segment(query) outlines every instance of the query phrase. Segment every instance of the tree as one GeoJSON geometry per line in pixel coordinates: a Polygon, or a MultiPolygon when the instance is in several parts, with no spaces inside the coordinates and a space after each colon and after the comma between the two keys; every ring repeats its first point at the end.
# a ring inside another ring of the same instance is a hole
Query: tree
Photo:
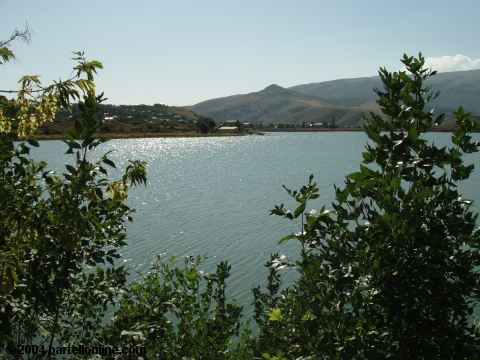
{"type": "MultiPolygon", "coordinates": [[[[219,263],[215,274],[206,274],[198,269],[202,258],[186,259],[186,267],[179,267],[174,263],[156,263],[147,276],[126,285],[127,270],[115,262],[120,256],[117,249],[126,244],[125,222],[131,219],[132,210],[125,204],[129,187],[146,183],[146,163],[132,160],[119,180],[112,180],[108,175],[108,167],[115,168],[114,162],[106,154],[93,161],[91,152],[106,140],[95,138],[95,133],[102,125],[99,115],[104,94],[97,95],[93,75],[103,66],[97,61],[87,61],[81,53],[75,53],[76,69],[73,78],[43,87],[38,77],[28,76],[22,78],[20,91],[7,91],[17,95],[16,99],[0,98],[1,123],[0,140],[0,250],[0,348],[2,353],[20,359],[24,353],[30,358],[45,358],[51,346],[76,345],[96,345],[109,346],[144,345],[151,354],[174,359],[183,356],[207,359],[228,358],[236,359],[251,352],[248,347],[235,346],[234,338],[239,334],[241,307],[226,297],[226,281],[231,271],[226,262],[219,263]],[[60,107],[71,112],[74,105],[77,110],[73,128],[64,141],[72,160],[61,175],[49,170],[45,162],[36,162],[29,157],[31,147],[40,145],[30,137],[44,121],[51,121],[60,107]],[[106,317],[107,310],[119,300],[121,304],[113,319],[106,317]],[[21,354],[22,345],[31,350],[21,354]]],[[[20,31],[12,40],[24,36],[20,31]]],[[[5,52],[10,60],[14,53],[5,52]]],[[[250,338],[246,329],[243,339],[250,338]]],[[[212,120],[204,119],[208,125],[212,120]]]]}
{"type": "Polygon", "coordinates": [[[424,136],[425,132],[439,125],[445,117],[428,108],[428,102],[437,96],[424,82],[436,73],[425,68],[425,61],[421,53],[417,58],[404,55],[402,62],[407,70],[391,73],[383,68],[378,71],[385,89],[376,91],[382,115],[371,113],[364,127],[369,139],[359,171],[347,175],[344,188],[336,188],[336,198],[330,209],[323,207],[318,211],[307,211],[309,201],[318,197],[318,189],[311,176],[309,183],[298,191],[286,190],[299,205],[293,212],[287,211],[282,204],[273,208],[272,213],[298,223],[301,232],[287,235],[282,241],[297,239],[301,246],[301,260],[292,263],[278,256],[271,258],[268,294],[255,289],[256,319],[261,327],[257,351],[289,358],[308,356],[315,358],[390,358],[408,359],[471,358],[480,354],[480,339],[472,314],[479,309],[480,291],[480,233],[476,225],[478,215],[472,212],[471,201],[462,197],[457,188],[457,182],[469,178],[474,165],[464,165],[462,154],[476,152],[480,143],[474,142],[469,134],[475,126],[461,107],[455,114],[459,129],[452,134],[452,146],[438,147],[424,136]],[[280,294],[279,289],[281,278],[277,269],[292,265],[298,270],[299,279],[280,294]]]}
{"type": "MultiPolygon", "coordinates": [[[[131,161],[120,180],[110,180],[106,167],[116,167],[106,154],[95,161],[90,160],[90,152],[106,140],[95,139],[94,133],[102,125],[97,116],[104,94],[97,94],[93,77],[103,65],[97,61],[87,61],[80,51],[73,58],[77,62],[72,78],[43,87],[38,76],[24,76],[20,81],[20,89],[1,92],[15,94],[16,98],[0,97],[0,196],[2,203],[0,210],[0,349],[9,351],[16,358],[21,357],[17,352],[20,344],[44,346],[74,343],[92,344],[99,339],[102,320],[108,305],[114,303],[117,293],[125,284],[126,270],[114,262],[119,257],[118,248],[125,244],[125,221],[131,218],[132,209],[125,205],[129,187],[147,182],[145,162],[131,161]],[[66,172],[60,175],[48,169],[45,162],[36,162],[29,157],[30,148],[40,145],[31,139],[34,132],[42,123],[53,120],[58,108],[70,110],[72,101],[77,101],[81,115],[75,120],[75,126],[66,139],[67,153],[72,155],[72,163],[65,165],[66,172]]],[[[9,46],[17,38],[29,39],[29,30],[16,31],[8,41],[0,43],[0,54],[4,64],[15,57],[9,46]]]]}
{"type": "Polygon", "coordinates": [[[206,117],[201,116],[197,121],[197,126],[198,130],[202,133],[205,134],[215,129],[216,125],[215,121],[213,119],[206,117]]]}

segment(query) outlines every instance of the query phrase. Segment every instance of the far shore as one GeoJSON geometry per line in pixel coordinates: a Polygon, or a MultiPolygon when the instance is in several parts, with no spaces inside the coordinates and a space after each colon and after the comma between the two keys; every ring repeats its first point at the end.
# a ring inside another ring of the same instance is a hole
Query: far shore
{"type": "MultiPolygon", "coordinates": [[[[153,133],[147,132],[135,132],[133,133],[101,133],[95,134],[96,138],[109,139],[118,139],[141,138],[171,138],[194,137],[215,137],[255,135],[257,133],[217,133],[219,132],[212,133],[184,132],[169,132],[163,133],[157,132],[153,133]]],[[[61,140],[66,138],[66,134],[38,134],[34,136],[34,140],[61,140]]]]}
{"type": "MultiPolygon", "coordinates": [[[[229,137],[236,136],[259,135],[264,135],[265,133],[284,132],[303,132],[307,133],[318,132],[364,132],[363,128],[357,127],[342,128],[338,127],[339,128],[274,128],[252,129],[242,132],[216,132],[202,133],[194,131],[153,132],[142,132],[120,133],[100,133],[96,134],[96,138],[111,139],[149,138],[174,138],[197,137],[229,137]]],[[[34,140],[61,140],[66,138],[66,134],[38,134],[34,136],[34,140]]],[[[432,132],[451,132],[454,130],[446,129],[439,129],[432,132]]]]}
{"type": "MultiPolygon", "coordinates": [[[[279,129],[273,129],[270,128],[266,129],[253,129],[242,132],[212,132],[204,133],[192,131],[157,132],[141,132],[119,133],[97,133],[96,138],[117,139],[142,138],[171,138],[194,137],[226,137],[237,136],[258,135],[262,135],[268,132],[307,132],[352,131],[364,131],[360,128],[325,128],[311,129],[301,128],[295,129],[291,128],[279,129]]],[[[66,138],[66,134],[36,134],[34,137],[35,140],[61,140],[66,138]]]]}

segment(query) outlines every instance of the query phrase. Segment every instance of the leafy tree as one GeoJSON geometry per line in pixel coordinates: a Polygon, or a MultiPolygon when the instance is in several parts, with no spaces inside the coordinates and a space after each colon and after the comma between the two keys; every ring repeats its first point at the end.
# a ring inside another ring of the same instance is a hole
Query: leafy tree
{"type": "Polygon", "coordinates": [[[192,358],[199,359],[238,359],[239,349],[235,350],[232,338],[239,333],[241,309],[235,302],[228,302],[226,296],[226,281],[230,272],[230,266],[221,261],[214,274],[205,273],[198,268],[203,258],[185,258],[185,267],[177,267],[175,257],[165,264],[159,260],[153,266],[148,275],[132,283],[121,300],[120,307],[106,330],[107,343],[121,346],[127,343],[145,346],[149,357],[153,358],[170,359],[192,358]]]}
{"type": "Polygon", "coordinates": [[[287,235],[282,241],[297,239],[301,247],[301,259],[293,263],[277,256],[268,263],[271,271],[267,294],[255,289],[256,319],[261,327],[256,351],[268,356],[292,358],[304,356],[315,358],[393,358],[404,359],[477,358],[480,353],[480,338],[472,315],[479,309],[480,291],[480,233],[476,223],[478,215],[472,212],[471,201],[462,197],[457,188],[458,181],[467,179],[474,167],[463,163],[462,154],[476,152],[479,145],[469,134],[475,126],[461,107],[455,114],[459,130],[452,134],[451,146],[439,147],[424,137],[425,132],[439,125],[444,117],[427,108],[428,102],[437,96],[424,82],[436,73],[426,68],[422,54],[415,58],[404,55],[402,62],[407,70],[392,73],[383,68],[378,71],[385,89],[376,91],[382,115],[371,113],[364,128],[369,138],[359,171],[347,175],[344,188],[336,188],[336,198],[330,209],[323,207],[318,211],[307,211],[309,201],[318,197],[318,188],[311,176],[309,183],[298,191],[286,190],[299,206],[293,211],[287,211],[283,204],[274,208],[271,212],[298,224],[300,233],[287,235]],[[299,279],[284,291],[279,291],[281,278],[277,270],[286,266],[296,267],[299,279]]]}
{"type": "MultiPolygon", "coordinates": [[[[113,181],[108,178],[107,167],[116,167],[106,154],[94,161],[90,160],[92,150],[106,140],[94,139],[93,133],[102,125],[97,116],[104,95],[95,93],[94,75],[103,65],[97,61],[87,61],[81,53],[75,53],[74,59],[77,63],[73,76],[65,81],[61,81],[43,87],[38,76],[25,76],[21,79],[19,91],[1,91],[15,94],[16,98],[0,97],[0,196],[2,203],[0,210],[0,349],[17,350],[19,345],[44,345],[92,343],[98,341],[103,318],[108,305],[113,303],[118,292],[125,284],[126,270],[114,262],[119,257],[118,248],[125,244],[125,222],[133,211],[125,205],[129,186],[146,183],[146,169],[144,161],[132,161],[121,178],[113,181]],[[65,165],[66,171],[60,175],[48,169],[46,163],[33,161],[29,156],[30,149],[40,144],[28,139],[43,122],[52,121],[58,108],[71,109],[71,101],[77,101],[81,115],[75,120],[75,126],[66,139],[67,153],[72,154],[72,163],[65,165]]],[[[15,57],[10,48],[12,41],[19,38],[28,39],[29,30],[15,32],[8,41],[0,43],[0,55],[5,63],[15,57]]]]}
{"type": "Polygon", "coordinates": [[[204,134],[205,134],[215,129],[216,125],[215,121],[213,119],[206,117],[201,116],[197,121],[197,127],[200,132],[204,134]]]}
{"type": "MultiPolygon", "coordinates": [[[[206,274],[198,269],[201,258],[189,259],[183,269],[172,264],[157,263],[144,278],[126,286],[127,270],[114,262],[119,257],[118,248],[126,244],[125,221],[131,219],[132,210],[125,204],[130,186],[146,183],[145,162],[131,161],[121,179],[113,180],[108,177],[108,167],[115,168],[115,163],[106,154],[93,161],[91,152],[106,140],[93,137],[102,124],[99,115],[104,94],[96,95],[94,73],[103,66],[98,61],[86,61],[82,53],[75,53],[76,71],[72,78],[44,87],[37,76],[23,76],[20,91],[7,91],[17,95],[16,99],[0,98],[1,123],[0,144],[0,196],[2,200],[0,213],[0,350],[20,359],[19,345],[35,345],[47,350],[49,346],[73,344],[96,345],[145,345],[150,353],[174,359],[184,356],[207,359],[243,357],[251,352],[246,340],[236,347],[232,342],[239,332],[241,307],[226,299],[226,283],[231,267],[222,261],[214,274],[206,274]],[[76,110],[74,128],[64,141],[73,160],[61,175],[49,170],[44,162],[36,162],[29,157],[30,148],[40,144],[28,139],[43,122],[52,120],[59,108],[71,111],[74,106],[76,110]],[[120,307],[114,319],[105,328],[105,313],[123,291],[120,307]]],[[[247,328],[242,338],[252,341],[247,328]]],[[[45,352],[28,356],[33,358],[44,357],[45,352]]],[[[12,40],[24,36],[19,32],[12,40]]]]}

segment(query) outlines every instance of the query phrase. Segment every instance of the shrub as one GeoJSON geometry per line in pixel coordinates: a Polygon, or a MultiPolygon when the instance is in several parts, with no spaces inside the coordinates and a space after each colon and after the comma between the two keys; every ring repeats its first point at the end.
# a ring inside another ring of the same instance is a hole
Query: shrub
{"type": "Polygon", "coordinates": [[[205,273],[198,268],[203,258],[185,258],[185,267],[179,267],[174,257],[165,263],[158,260],[151,269],[148,275],[139,280],[132,282],[122,298],[113,320],[106,330],[106,343],[123,346],[127,343],[146,347],[146,353],[151,357],[166,359],[225,359],[232,355],[234,348],[234,336],[238,335],[240,324],[241,308],[234,302],[228,302],[226,296],[226,281],[230,272],[230,266],[224,262],[219,263],[214,274],[205,273]]]}
{"type": "Polygon", "coordinates": [[[474,165],[464,165],[462,154],[476,152],[479,144],[474,142],[469,134],[475,126],[461,107],[455,114],[459,128],[452,136],[452,146],[438,147],[424,136],[425,132],[440,124],[444,118],[426,106],[435,96],[423,82],[436,73],[424,68],[424,59],[421,54],[416,58],[404,55],[402,60],[406,70],[392,73],[380,68],[379,74],[385,89],[376,91],[382,114],[370,114],[364,127],[369,139],[359,171],[347,175],[344,188],[336,188],[336,199],[330,208],[307,212],[308,202],[318,196],[318,189],[311,176],[308,184],[298,191],[287,190],[299,205],[293,212],[287,211],[282,204],[271,212],[299,224],[300,233],[289,235],[282,240],[297,239],[301,246],[301,260],[291,264],[275,256],[270,262],[269,294],[255,289],[256,318],[260,326],[260,336],[257,351],[289,358],[308,356],[315,358],[470,358],[480,353],[480,339],[471,314],[479,307],[480,293],[479,254],[480,234],[476,225],[477,215],[472,212],[471,203],[457,191],[457,182],[468,178],[474,165]],[[296,267],[300,276],[293,285],[279,293],[280,276],[275,269],[286,265],[296,267]]]}

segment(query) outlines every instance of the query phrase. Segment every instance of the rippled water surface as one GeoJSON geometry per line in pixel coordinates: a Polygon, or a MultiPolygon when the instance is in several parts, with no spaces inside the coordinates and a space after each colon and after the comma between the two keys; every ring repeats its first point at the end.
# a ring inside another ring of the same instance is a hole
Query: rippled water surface
{"type": "MultiPolygon", "coordinates": [[[[129,205],[137,210],[134,216],[134,222],[128,225],[128,246],[122,250],[123,260],[133,272],[146,272],[151,262],[159,255],[164,256],[207,255],[206,269],[212,271],[216,262],[227,259],[232,267],[232,276],[229,282],[230,291],[243,305],[252,301],[250,287],[265,283],[267,273],[264,264],[274,251],[293,257],[298,253],[297,245],[293,242],[277,246],[277,240],[287,233],[297,230],[278,217],[269,217],[269,210],[276,204],[284,203],[293,206],[281,184],[296,188],[307,183],[309,174],[313,174],[320,187],[321,197],[312,206],[329,205],[333,198],[333,184],[342,185],[344,176],[357,169],[367,137],[360,132],[324,132],[320,133],[272,133],[261,136],[196,138],[157,138],[112,140],[102,145],[97,154],[114,150],[110,157],[123,169],[129,159],[141,159],[148,162],[148,186],[134,189],[130,192],[129,205]]],[[[63,143],[55,141],[43,142],[34,157],[45,159],[54,169],[61,171],[69,155],[62,155],[67,148],[63,143]]],[[[480,202],[479,171],[461,187],[466,196],[480,202]]],[[[449,134],[428,134],[436,144],[448,144],[449,134]]],[[[476,154],[467,158],[480,168],[480,155],[476,154]]],[[[287,274],[287,278],[292,278],[293,274],[287,274]]]]}

